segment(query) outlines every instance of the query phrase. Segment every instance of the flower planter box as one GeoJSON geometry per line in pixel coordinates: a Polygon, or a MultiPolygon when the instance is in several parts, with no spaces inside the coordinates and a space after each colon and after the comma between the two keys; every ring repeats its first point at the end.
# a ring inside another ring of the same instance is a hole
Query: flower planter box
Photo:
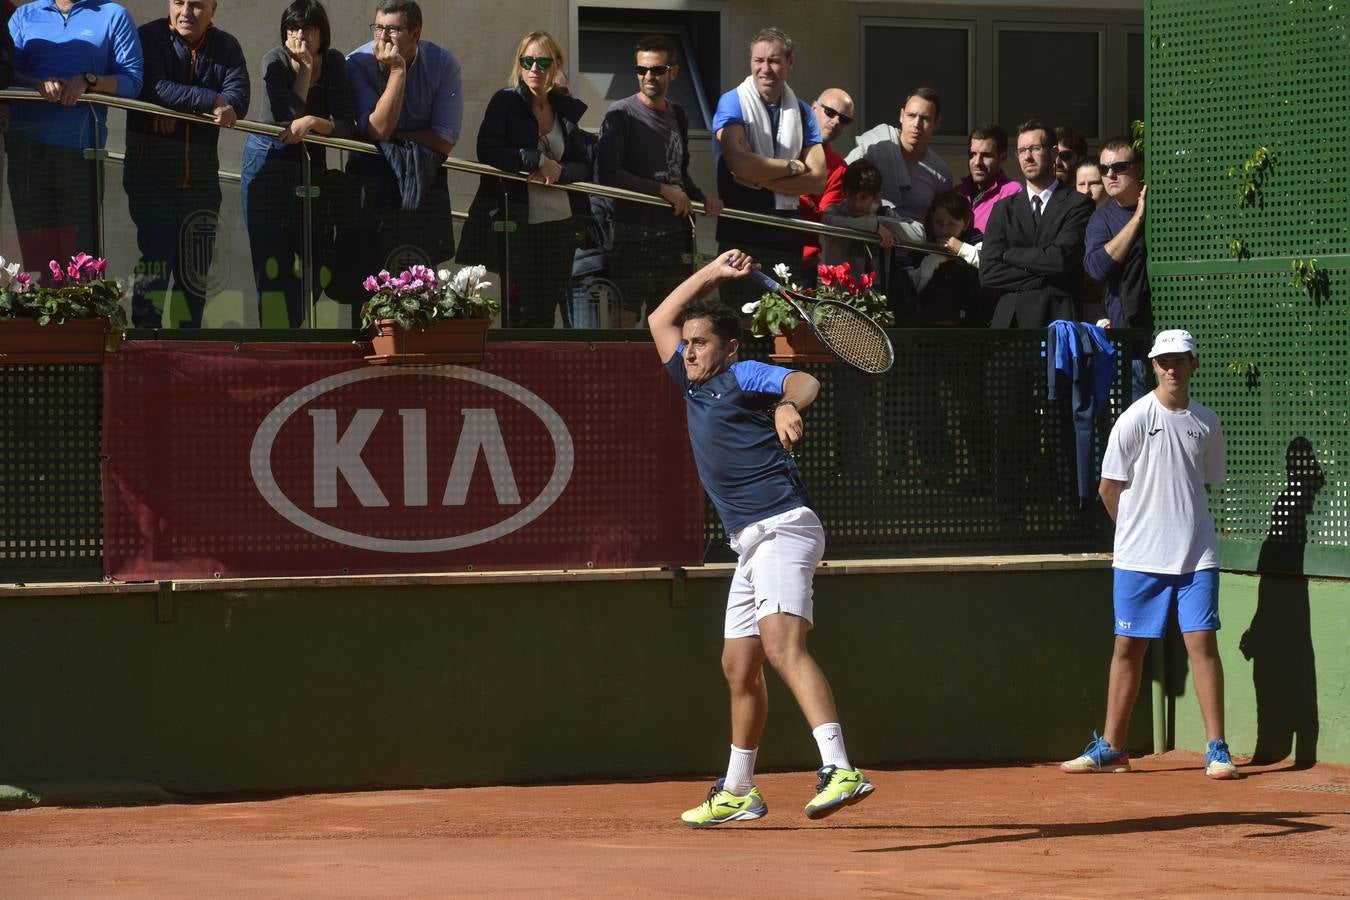
{"type": "Polygon", "coordinates": [[[770,359],[780,363],[830,363],[838,361],[819,341],[809,327],[804,324],[799,324],[786,333],[780,333],[774,336],[774,344],[770,359]]]}
{"type": "Polygon", "coordinates": [[[405,331],[391,319],[377,321],[372,337],[373,354],[364,358],[372,365],[422,365],[456,363],[461,364],[481,363],[484,358],[489,319],[455,319],[438,322],[423,330],[405,331]]]}
{"type": "Polygon", "coordinates": [[[0,319],[0,365],[67,364],[103,364],[105,353],[116,346],[108,318],[70,319],[63,322],[41,325],[35,318],[0,319]]]}

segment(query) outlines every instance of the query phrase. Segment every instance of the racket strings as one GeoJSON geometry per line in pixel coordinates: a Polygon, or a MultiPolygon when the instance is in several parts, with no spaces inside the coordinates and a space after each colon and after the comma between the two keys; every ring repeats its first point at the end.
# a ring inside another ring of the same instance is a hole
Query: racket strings
{"type": "Polygon", "coordinates": [[[816,330],[824,345],[844,361],[866,372],[881,373],[889,369],[893,361],[893,349],[883,330],[862,312],[846,306],[823,305],[817,308],[816,330]]]}

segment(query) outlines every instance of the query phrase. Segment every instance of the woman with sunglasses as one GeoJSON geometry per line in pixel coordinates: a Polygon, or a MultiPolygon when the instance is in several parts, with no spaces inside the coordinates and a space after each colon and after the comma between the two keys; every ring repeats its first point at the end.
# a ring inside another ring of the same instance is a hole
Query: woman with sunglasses
{"type": "Polygon", "coordinates": [[[260,325],[269,323],[263,306],[273,298],[283,298],[289,327],[298,327],[304,319],[306,305],[318,299],[321,280],[318,263],[331,249],[331,224],[322,214],[321,203],[312,203],[312,259],[301,263],[314,266],[313,295],[304,299],[302,283],[294,262],[303,252],[302,208],[294,190],[302,181],[301,152],[310,154],[312,180],[319,181],[326,168],[325,148],[316,144],[301,145],[306,134],[352,137],[355,130],[355,107],[344,55],[330,45],[330,21],[320,0],[293,0],[281,13],[278,44],[263,57],[264,105],[257,120],[285,127],[277,139],[251,133],[245,141],[241,175],[241,198],[248,233],[258,297],[260,325]]]}
{"type": "Polygon", "coordinates": [[[577,218],[588,213],[587,195],[558,189],[552,185],[590,179],[592,168],[591,147],[578,123],[587,105],[556,88],[565,56],[553,36],[543,31],[526,34],[518,46],[507,87],[492,96],[477,135],[477,160],[504,170],[529,173],[528,183],[484,175],[471,210],[458,260],[462,263],[482,263],[499,270],[498,259],[509,258],[510,285],[503,291],[506,324],[512,327],[552,327],[557,303],[565,297],[576,247],[577,218]],[[506,247],[500,246],[508,240],[506,231],[492,233],[492,223],[505,220],[517,223],[506,247]]]}

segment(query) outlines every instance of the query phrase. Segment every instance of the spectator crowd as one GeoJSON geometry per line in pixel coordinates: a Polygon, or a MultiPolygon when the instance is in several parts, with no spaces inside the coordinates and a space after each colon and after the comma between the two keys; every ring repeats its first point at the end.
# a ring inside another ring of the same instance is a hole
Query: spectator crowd
{"type": "MultiPolygon", "coordinates": [[[[548,327],[570,315],[565,294],[579,243],[602,248],[622,306],[622,325],[633,326],[692,268],[695,203],[714,218],[719,247],[744,249],[767,268],[785,263],[799,283],[811,285],[818,265],[848,263],[857,274],[874,273],[901,325],[1044,328],[1053,320],[1091,318],[1104,327],[1153,328],[1144,241],[1143,153],[1128,138],[1109,139],[1095,159],[1077,131],[1028,119],[1012,135],[996,124],[980,124],[967,135],[967,171],[958,180],[931,144],[942,124],[942,98],[928,86],[909,90],[893,123],[863,129],[846,157],[833,146],[855,122],[854,99],[840,86],[801,96],[792,88],[795,42],[781,30],[767,27],[751,37],[746,78],[719,97],[712,120],[715,196],[690,177],[689,118],[669,92],[681,69],[675,43],[659,35],[643,36],[634,47],[635,92],[610,106],[597,136],[579,125],[587,107],[567,89],[564,50],[547,31],[523,35],[477,131],[476,159],[529,180],[482,176],[456,248],[445,163],[459,140],[463,115],[461,69],[455,54],[422,36],[423,14],[415,0],[378,0],[368,42],[346,54],[331,46],[329,18],[320,0],[292,0],[280,16],[276,44],[261,58],[262,89],[254,90],[241,44],[213,22],[217,0],[168,0],[167,17],[136,26],[123,6],[104,0],[36,0],[11,10],[0,47],[0,75],[49,101],[13,103],[5,134],[6,175],[25,269],[43,271],[48,260],[96,248],[95,210],[102,186],[86,159],[106,141],[106,105],[77,103],[84,93],[139,98],[167,109],[209,117],[211,123],[129,112],[123,182],[140,252],[132,287],[132,324],[157,328],[173,291],[185,300],[188,327],[199,326],[207,296],[221,201],[217,136],[246,116],[278,127],[276,136],[249,133],[243,148],[241,195],[259,307],[271,299],[297,327],[318,295],[359,304],[363,276],[386,266],[458,260],[512,273],[505,298],[509,326],[548,327]],[[343,170],[330,169],[324,146],[303,141],[310,134],[370,140],[380,154],[351,153],[343,170]],[[651,195],[664,205],[608,200],[550,186],[585,180],[651,195]],[[818,222],[869,234],[853,239],[772,224],[773,220],[818,222]],[[760,214],[752,219],[718,215],[725,208],[760,214]],[[307,205],[297,196],[306,180],[316,188],[307,205]],[[1021,179],[1009,172],[1008,151],[1014,152],[1021,179]],[[322,277],[301,277],[305,258],[322,277]]],[[[1136,391],[1145,390],[1144,348],[1139,348],[1136,391]]]]}

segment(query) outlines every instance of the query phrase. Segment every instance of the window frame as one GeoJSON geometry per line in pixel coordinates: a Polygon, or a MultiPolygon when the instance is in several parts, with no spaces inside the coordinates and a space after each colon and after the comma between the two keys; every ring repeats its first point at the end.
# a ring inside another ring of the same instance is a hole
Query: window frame
{"type": "MultiPolygon", "coordinates": [[[[724,71],[729,71],[730,58],[726,35],[730,20],[730,0],[586,0],[568,4],[568,34],[573,60],[569,68],[569,75],[580,78],[580,58],[581,10],[606,9],[632,10],[637,9],[674,14],[673,18],[690,13],[715,13],[718,17],[718,33],[723,37],[717,55],[724,71]]],[[[684,76],[693,79],[694,89],[702,104],[705,121],[711,124],[717,99],[708,97],[701,79],[695,77],[699,68],[691,54],[689,59],[679,61],[684,76]]],[[[666,28],[658,20],[650,27],[631,26],[639,35],[662,30],[679,32],[687,47],[693,45],[686,23],[673,28],[666,28]]],[[[691,138],[711,139],[711,130],[704,128],[695,128],[692,123],[688,133],[691,138]]],[[[630,26],[623,26],[616,30],[628,31],[630,26]]]]}
{"type": "MultiPolygon", "coordinates": [[[[867,109],[866,61],[865,52],[868,26],[888,28],[942,28],[966,31],[966,93],[965,102],[968,120],[961,135],[933,135],[933,142],[959,140],[964,143],[969,132],[980,119],[976,113],[977,92],[976,87],[976,33],[979,23],[974,19],[938,18],[916,18],[911,15],[896,17],[868,14],[860,16],[857,34],[859,47],[858,106],[860,112],[867,109]]],[[[887,124],[897,125],[899,110],[895,110],[887,124]]],[[[867,122],[865,127],[873,127],[882,121],[867,122]]],[[[906,90],[920,85],[911,85],[901,89],[906,90]]]]}
{"type": "MultiPolygon", "coordinates": [[[[1111,136],[1103,133],[1106,119],[1107,72],[1106,57],[1108,50],[1107,32],[1109,27],[1106,21],[1069,23],[1065,22],[1039,22],[1020,20],[1004,20],[996,19],[991,23],[992,37],[990,60],[993,91],[991,95],[991,121],[997,121],[1001,104],[999,73],[1001,69],[1000,48],[1000,37],[1004,32],[1019,33],[1031,32],[1054,33],[1095,34],[1097,39],[1097,62],[1096,121],[1093,134],[1083,134],[1089,145],[1099,145],[1111,136]]],[[[1064,123],[1046,122],[1052,128],[1064,123]]],[[[1004,127],[1015,128],[1016,123],[1008,123],[1004,127]]]]}

